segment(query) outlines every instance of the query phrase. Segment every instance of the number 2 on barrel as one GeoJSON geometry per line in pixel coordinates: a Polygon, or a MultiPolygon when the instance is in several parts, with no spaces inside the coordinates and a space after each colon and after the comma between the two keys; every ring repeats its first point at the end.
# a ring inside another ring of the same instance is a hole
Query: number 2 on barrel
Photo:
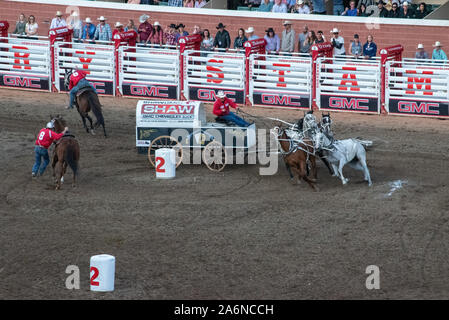
{"type": "Polygon", "coordinates": [[[99,282],[97,281],[93,281],[98,277],[99,273],[99,270],[95,267],[91,267],[90,270],[91,274],[93,270],[93,272],[94,272],[92,276],[91,275],[90,284],[93,286],[99,286],[99,282]]]}
{"type": "Polygon", "coordinates": [[[165,169],[161,167],[163,167],[165,163],[165,162],[164,158],[160,157],[156,157],[155,161],[156,163],[156,172],[163,173],[165,173],[165,169]]]}

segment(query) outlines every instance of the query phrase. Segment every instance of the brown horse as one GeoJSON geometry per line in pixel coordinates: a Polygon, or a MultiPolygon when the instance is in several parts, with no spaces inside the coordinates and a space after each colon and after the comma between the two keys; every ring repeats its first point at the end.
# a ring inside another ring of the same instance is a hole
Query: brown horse
{"type": "MultiPolygon", "coordinates": [[[[98,96],[95,92],[91,87],[84,87],[86,88],[81,88],[78,92],[75,100],[78,111],[82,119],[84,128],[85,128],[87,133],[92,132],[90,133],[95,134],[94,129],[101,125],[103,127],[104,135],[107,138],[104,119],[102,113],[102,108],[98,96]],[[92,119],[88,114],[91,110],[95,116],[97,120],[94,125],[92,119]],[[86,117],[90,123],[90,130],[87,126],[86,121],[86,117]]],[[[66,69],[65,74],[64,83],[67,89],[70,81],[70,75],[72,74],[73,70],[66,69]]]]}
{"type": "MultiPolygon", "coordinates": [[[[72,187],[75,187],[76,183],[76,178],[78,170],[78,162],[80,158],[80,150],[78,142],[73,135],[67,132],[59,141],[57,141],[54,149],[53,156],[52,166],[53,170],[53,177],[55,177],[56,190],[60,189],[63,178],[67,168],[67,164],[72,169],[73,173],[73,178],[72,187]]],[[[58,116],[52,119],[57,133],[61,133],[64,129],[66,125],[65,121],[62,117],[58,116]]]]}
{"type": "Polygon", "coordinates": [[[283,151],[284,161],[291,178],[292,180],[294,178],[292,170],[297,174],[299,182],[302,179],[306,181],[315,191],[320,191],[316,185],[317,175],[316,159],[314,153],[313,142],[308,139],[304,139],[302,142],[298,143],[298,148],[296,148],[291,140],[287,135],[284,129],[278,128],[278,141],[283,151]],[[310,161],[313,179],[309,178],[307,174],[307,161],[310,161]]]}

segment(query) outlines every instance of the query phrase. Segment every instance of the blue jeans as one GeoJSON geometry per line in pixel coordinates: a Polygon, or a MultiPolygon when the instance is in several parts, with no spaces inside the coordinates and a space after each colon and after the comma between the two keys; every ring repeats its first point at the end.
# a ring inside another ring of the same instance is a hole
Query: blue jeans
{"type": "Polygon", "coordinates": [[[35,162],[33,166],[32,171],[33,173],[37,174],[40,167],[40,174],[41,176],[44,172],[49,163],[49,157],[48,150],[42,147],[36,146],[35,147],[35,162]],[[44,159],[42,166],[41,165],[41,160],[43,157],[43,161],[44,159]]]}
{"type": "Polygon", "coordinates": [[[344,11],[344,6],[342,5],[334,5],[333,8],[333,15],[341,15],[344,11]]]}
{"type": "Polygon", "coordinates": [[[237,126],[246,127],[250,125],[250,124],[243,119],[236,115],[235,113],[231,112],[227,115],[221,116],[218,117],[221,119],[235,123],[237,126]]]}
{"type": "Polygon", "coordinates": [[[95,89],[89,82],[87,79],[83,78],[78,83],[78,84],[71,89],[70,94],[69,108],[71,108],[72,107],[75,100],[76,94],[81,88],[88,87],[88,86],[92,87],[95,92],[96,93],[97,93],[95,89]]]}

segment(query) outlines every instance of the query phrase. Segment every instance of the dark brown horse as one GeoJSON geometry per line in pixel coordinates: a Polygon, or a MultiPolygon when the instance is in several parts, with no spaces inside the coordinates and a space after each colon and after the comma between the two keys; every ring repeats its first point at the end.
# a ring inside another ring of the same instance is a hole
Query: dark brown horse
{"type": "MultiPolygon", "coordinates": [[[[103,128],[104,136],[107,137],[104,120],[102,113],[102,108],[98,96],[95,92],[91,87],[84,87],[86,88],[81,88],[78,92],[75,100],[78,111],[82,119],[84,128],[85,128],[87,133],[92,132],[90,133],[95,134],[94,129],[101,125],[103,128]],[[94,125],[92,119],[88,114],[91,110],[95,116],[97,120],[94,125]],[[86,123],[86,118],[90,123],[90,130],[86,123]]],[[[65,74],[64,83],[67,89],[70,81],[70,75],[74,72],[70,69],[66,69],[65,74]]]]}
{"type": "Polygon", "coordinates": [[[320,191],[316,185],[317,175],[316,159],[314,155],[313,141],[306,139],[298,143],[298,148],[296,148],[291,140],[287,135],[284,129],[278,127],[278,140],[283,152],[282,152],[285,164],[292,180],[294,177],[292,171],[296,173],[299,180],[303,179],[316,191],[320,191]],[[310,161],[313,179],[309,178],[307,174],[307,161],[310,161]]]}
{"type": "MultiPolygon", "coordinates": [[[[60,189],[67,166],[70,166],[73,172],[73,178],[72,187],[75,187],[76,183],[76,178],[78,170],[78,162],[80,158],[80,150],[78,142],[73,135],[67,132],[61,139],[56,142],[55,148],[53,154],[52,169],[53,167],[53,177],[55,177],[56,190],[60,189]]],[[[61,133],[64,129],[66,125],[65,121],[62,117],[58,116],[52,119],[57,133],[61,133]]]]}

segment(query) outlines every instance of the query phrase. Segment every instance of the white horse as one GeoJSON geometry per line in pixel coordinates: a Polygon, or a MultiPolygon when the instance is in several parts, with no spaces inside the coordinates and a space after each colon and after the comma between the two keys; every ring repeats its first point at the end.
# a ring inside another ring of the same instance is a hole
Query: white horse
{"type": "Polygon", "coordinates": [[[339,177],[344,185],[350,180],[345,178],[342,171],[344,166],[347,164],[353,168],[364,172],[364,178],[366,182],[367,180],[370,187],[372,184],[369,171],[366,162],[366,151],[364,147],[372,144],[372,142],[355,139],[335,140],[334,142],[330,141],[328,137],[319,130],[314,137],[314,146],[316,150],[323,150],[324,155],[330,163],[334,172],[334,176],[339,177]]]}

